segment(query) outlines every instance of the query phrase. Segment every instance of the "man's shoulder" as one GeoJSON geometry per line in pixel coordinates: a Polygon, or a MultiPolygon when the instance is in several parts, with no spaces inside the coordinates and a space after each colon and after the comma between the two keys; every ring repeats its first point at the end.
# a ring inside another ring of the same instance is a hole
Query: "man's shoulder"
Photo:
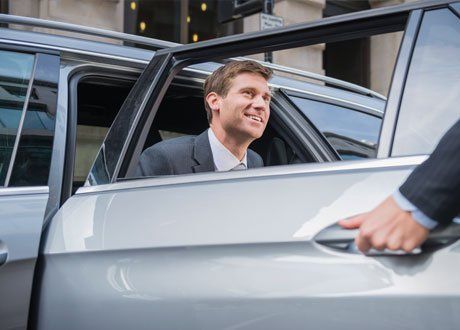
{"type": "Polygon", "coordinates": [[[248,164],[248,167],[263,167],[264,165],[264,163],[262,157],[256,152],[248,148],[247,152],[247,156],[248,162],[252,163],[250,164],[252,165],[248,164]]]}
{"type": "Polygon", "coordinates": [[[180,137],[164,140],[153,145],[143,151],[139,161],[138,167],[136,171],[136,176],[144,176],[165,175],[182,174],[191,172],[191,161],[193,154],[195,140],[195,136],[184,136],[180,137]]]}
{"type": "Polygon", "coordinates": [[[183,136],[164,140],[153,145],[146,149],[143,153],[152,153],[165,152],[169,153],[173,152],[186,150],[190,148],[194,144],[196,136],[186,135],[188,136],[183,136]]]}

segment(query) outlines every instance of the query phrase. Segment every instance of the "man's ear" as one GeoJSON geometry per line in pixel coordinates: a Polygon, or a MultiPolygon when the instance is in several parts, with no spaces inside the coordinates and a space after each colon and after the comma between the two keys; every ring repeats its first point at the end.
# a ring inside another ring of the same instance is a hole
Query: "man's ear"
{"type": "Polygon", "coordinates": [[[206,101],[211,109],[214,111],[218,111],[220,108],[220,97],[217,93],[213,92],[210,92],[206,97],[206,101]]]}

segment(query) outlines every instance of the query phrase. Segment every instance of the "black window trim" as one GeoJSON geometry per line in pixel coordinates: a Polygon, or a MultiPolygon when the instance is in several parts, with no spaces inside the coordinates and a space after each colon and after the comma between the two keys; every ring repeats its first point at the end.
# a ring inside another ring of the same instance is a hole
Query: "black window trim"
{"type": "Polygon", "coordinates": [[[318,96],[306,93],[303,93],[299,91],[295,91],[287,89],[282,88],[283,92],[289,97],[296,97],[314,101],[331,104],[343,108],[345,108],[376,117],[382,119],[384,112],[373,108],[360,106],[359,104],[353,104],[346,100],[338,99],[333,99],[326,96],[321,96],[323,95],[318,96]]]}
{"type": "Polygon", "coordinates": [[[455,2],[457,3],[453,3],[449,4],[449,8],[460,20],[460,2],[455,2]]]}
{"type": "Polygon", "coordinates": [[[92,78],[104,80],[107,79],[118,79],[136,81],[140,74],[140,70],[129,68],[109,68],[92,64],[86,64],[77,68],[68,76],[68,107],[67,126],[63,172],[61,193],[60,200],[60,205],[64,204],[67,199],[72,195],[72,187],[75,162],[77,124],[78,108],[78,84],[83,80],[92,78]]]}

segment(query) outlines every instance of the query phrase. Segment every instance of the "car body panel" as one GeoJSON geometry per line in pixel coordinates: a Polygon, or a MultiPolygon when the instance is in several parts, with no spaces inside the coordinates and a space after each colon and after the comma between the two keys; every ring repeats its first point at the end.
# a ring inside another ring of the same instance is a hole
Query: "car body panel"
{"type": "Polygon", "coordinates": [[[80,193],[69,200],[58,213],[51,224],[44,252],[46,256],[39,304],[40,308],[39,329],[101,327],[122,329],[135,319],[135,327],[141,329],[161,324],[161,329],[221,329],[232,328],[255,329],[300,328],[343,329],[358,324],[364,328],[387,329],[398,327],[430,329],[435,323],[444,329],[454,329],[460,318],[454,311],[460,306],[460,279],[451,275],[454,260],[460,261],[460,244],[455,244],[437,252],[410,257],[367,257],[357,254],[342,253],[316,244],[313,238],[322,229],[344,217],[365,211],[385,198],[407,175],[414,165],[397,166],[394,160],[393,165],[372,169],[346,169],[331,171],[312,170],[308,165],[290,165],[298,172],[263,176],[264,169],[248,170],[245,174],[219,173],[220,180],[164,184],[158,183],[159,179],[146,179],[138,188],[106,187],[105,191],[80,193]],[[428,306],[436,300],[436,308],[430,314],[428,306]],[[256,176],[247,176],[252,170],[256,176]]]}
{"type": "Polygon", "coordinates": [[[25,329],[27,324],[34,269],[38,253],[44,215],[48,199],[48,187],[29,187],[27,188],[0,188],[0,253],[7,252],[7,260],[0,268],[0,289],[2,302],[0,306],[0,329],[25,329]]]}

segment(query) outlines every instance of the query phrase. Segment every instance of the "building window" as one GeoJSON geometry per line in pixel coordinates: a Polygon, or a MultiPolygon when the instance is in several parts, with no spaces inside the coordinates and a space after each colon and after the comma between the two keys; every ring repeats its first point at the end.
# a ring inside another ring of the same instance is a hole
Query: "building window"
{"type": "Polygon", "coordinates": [[[158,39],[180,43],[192,43],[243,32],[242,20],[221,24],[217,20],[217,16],[218,7],[222,4],[217,0],[158,0],[154,1],[144,0],[127,0],[125,3],[125,32],[158,39]]]}

